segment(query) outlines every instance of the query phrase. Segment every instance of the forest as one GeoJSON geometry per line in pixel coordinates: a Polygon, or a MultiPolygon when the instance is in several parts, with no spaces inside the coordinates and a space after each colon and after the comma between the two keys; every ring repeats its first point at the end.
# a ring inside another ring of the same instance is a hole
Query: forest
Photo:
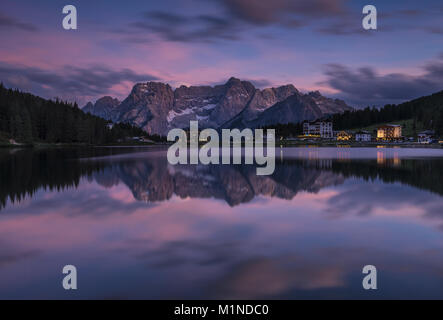
{"type": "Polygon", "coordinates": [[[0,84],[0,141],[12,139],[20,143],[32,144],[35,143],[79,143],[92,145],[114,143],[128,137],[148,135],[142,129],[128,124],[121,123],[110,126],[108,121],[90,114],[86,114],[80,109],[76,103],[72,104],[58,100],[48,100],[26,93],[17,90],[5,88],[3,84],[0,84]]]}
{"type": "Polygon", "coordinates": [[[355,110],[350,112],[346,112],[342,114],[335,114],[332,118],[334,130],[350,129],[359,128],[381,123],[387,123],[402,120],[412,119],[414,124],[420,123],[423,128],[435,131],[438,136],[443,136],[443,91],[434,94],[416,99],[397,105],[388,104],[381,108],[372,108],[368,107],[362,110],[355,110]]]}
{"type": "MultiPolygon", "coordinates": [[[[395,123],[395,121],[407,120],[412,119],[414,128],[425,128],[427,130],[434,130],[437,136],[443,137],[443,91],[434,94],[409,101],[398,105],[388,104],[381,108],[371,107],[335,114],[324,120],[333,121],[333,130],[346,130],[353,129],[357,130],[372,125],[388,123],[395,123]]],[[[290,123],[286,124],[278,124],[266,127],[263,129],[275,128],[277,136],[286,137],[301,135],[303,131],[302,123],[290,123]]],[[[417,129],[415,134],[419,133],[417,129]]]]}

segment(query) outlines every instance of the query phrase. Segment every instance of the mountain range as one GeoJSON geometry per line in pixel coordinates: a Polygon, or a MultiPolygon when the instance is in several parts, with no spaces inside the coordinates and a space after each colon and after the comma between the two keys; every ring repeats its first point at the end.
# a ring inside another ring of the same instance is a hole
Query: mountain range
{"type": "Polygon", "coordinates": [[[175,195],[183,199],[190,198],[213,198],[221,200],[232,206],[248,203],[259,196],[267,196],[290,200],[300,192],[318,193],[323,188],[344,183],[345,179],[342,174],[320,169],[313,165],[311,167],[302,161],[294,161],[277,164],[273,176],[257,176],[255,166],[231,166],[215,165],[209,166],[203,165],[189,166],[185,165],[169,166],[161,154],[142,158],[135,160],[126,158],[115,159],[105,167],[93,173],[93,177],[97,183],[108,188],[122,183],[130,189],[135,199],[146,202],[159,202],[169,200],[175,195]]]}
{"type": "Polygon", "coordinates": [[[143,129],[150,134],[166,135],[171,128],[188,128],[190,120],[199,120],[199,128],[252,128],[272,125],[279,123],[296,123],[306,120],[314,120],[353,109],[342,100],[323,97],[318,91],[303,94],[291,84],[286,85],[275,88],[257,89],[250,81],[243,81],[232,77],[224,85],[208,86],[180,86],[174,90],[170,85],[159,82],[150,82],[136,84],[127,98],[122,101],[106,96],[97,100],[95,104],[89,102],[83,107],[83,111],[115,122],[123,122],[135,125],[143,129]]]}

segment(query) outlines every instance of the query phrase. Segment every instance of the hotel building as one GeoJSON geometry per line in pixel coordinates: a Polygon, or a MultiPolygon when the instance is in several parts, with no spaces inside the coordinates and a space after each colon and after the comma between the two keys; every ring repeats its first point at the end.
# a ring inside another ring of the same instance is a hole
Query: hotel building
{"type": "Polygon", "coordinates": [[[311,136],[325,138],[332,139],[333,137],[333,131],[332,122],[322,121],[312,122],[314,123],[305,122],[303,125],[303,134],[306,136],[311,136]]]}
{"type": "Polygon", "coordinates": [[[402,129],[401,125],[397,125],[389,124],[387,125],[379,126],[377,130],[377,140],[398,140],[402,138],[402,129]]]}

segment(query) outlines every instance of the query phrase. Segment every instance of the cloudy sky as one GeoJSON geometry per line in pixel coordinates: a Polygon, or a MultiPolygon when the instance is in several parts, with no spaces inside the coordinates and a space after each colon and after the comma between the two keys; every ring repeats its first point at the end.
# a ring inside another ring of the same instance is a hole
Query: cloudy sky
{"type": "Polygon", "coordinates": [[[122,99],[128,94],[134,83],[153,80],[168,82],[171,86],[213,84],[223,83],[231,76],[252,81],[258,88],[292,83],[302,91],[319,90],[325,95],[343,98],[352,106],[380,105],[399,102],[443,90],[443,3],[438,0],[376,0],[372,1],[348,0],[135,0],[128,1],[104,0],[88,1],[84,0],[3,0],[0,9],[0,79],[7,87],[15,87],[49,98],[58,97],[83,104],[107,94],[122,99]],[[362,27],[362,10],[365,4],[375,5],[378,11],[378,31],[365,31],[362,27]],[[62,27],[62,7],[73,3],[78,9],[78,30],[65,31],[62,27]]]}

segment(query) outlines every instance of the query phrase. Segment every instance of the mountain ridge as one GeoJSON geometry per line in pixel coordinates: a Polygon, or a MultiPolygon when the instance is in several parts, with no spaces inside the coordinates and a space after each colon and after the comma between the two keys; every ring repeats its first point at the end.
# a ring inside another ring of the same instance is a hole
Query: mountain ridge
{"type": "Polygon", "coordinates": [[[181,86],[174,89],[167,83],[157,82],[138,83],[134,85],[129,95],[121,102],[108,96],[100,98],[95,104],[88,102],[82,110],[115,122],[123,122],[138,126],[150,134],[167,135],[168,131],[174,128],[188,128],[190,120],[199,120],[199,128],[238,128],[266,126],[278,123],[299,122],[307,120],[313,120],[354,109],[341,100],[324,97],[318,91],[302,94],[294,85],[289,84],[271,88],[258,89],[251,82],[232,77],[224,84],[213,86],[181,86]]]}

